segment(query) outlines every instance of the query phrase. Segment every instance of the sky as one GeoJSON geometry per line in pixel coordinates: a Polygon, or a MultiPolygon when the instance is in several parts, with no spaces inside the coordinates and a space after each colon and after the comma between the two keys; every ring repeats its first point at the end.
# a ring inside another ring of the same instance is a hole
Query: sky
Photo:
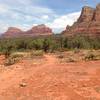
{"type": "Polygon", "coordinates": [[[27,30],[36,25],[40,24],[44,24],[53,29],[54,32],[56,33],[60,32],[65,29],[67,25],[71,25],[76,21],[79,16],[81,12],[82,7],[86,5],[93,7],[94,7],[98,4],[96,3],[100,3],[100,0],[0,0],[0,33],[1,33],[5,32],[8,28],[9,27],[15,27],[19,28],[23,30],[27,30]]]}

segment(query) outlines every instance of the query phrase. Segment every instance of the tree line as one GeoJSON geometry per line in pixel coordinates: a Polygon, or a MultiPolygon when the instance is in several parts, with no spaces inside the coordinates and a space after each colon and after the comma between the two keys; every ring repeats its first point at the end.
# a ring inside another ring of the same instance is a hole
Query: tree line
{"type": "Polygon", "coordinates": [[[8,38],[10,39],[4,38],[6,39],[2,38],[0,40],[0,52],[5,52],[9,51],[7,52],[19,51],[34,50],[43,50],[45,52],[53,52],[58,50],[59,51],[67,50],[72,49],[100,49],[100,37],[96,37],[80,36],[80,35],[69,37],[61,36],[57,35],[59,36],[54,35],[56,36],[40,37],[34,38],[30,37],[32,38],[29,37],[25,38],[27,37],[19,38],[8,38]]]}

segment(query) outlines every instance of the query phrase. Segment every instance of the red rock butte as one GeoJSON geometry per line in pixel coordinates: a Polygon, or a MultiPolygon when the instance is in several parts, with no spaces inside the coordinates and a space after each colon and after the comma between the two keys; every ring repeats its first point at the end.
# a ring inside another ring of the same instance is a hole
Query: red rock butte
{"type": "Polygon", "coordinates": [[[68,36],[80,34],[84,35],[95,36],[100,36],[100,4],[99,4],[95,7],[97,8],[93,8],[86,6],[83,7],[82,10],[81,14],[77,21],[71,26],[67,26],[65,31],[64,31],[61,33],[68,36]]]}
{"type": "Polygon", "coordinates": [[[27,31],[23,31],[17,28],[13,27],[9,27],[7,31],[1,36],[5,37],[16,37],[27,36],[31,37],[32,36],[39,36],[52,35],[53,33],[51,28],[50,30],[50,28],[43,24],[39,25],[32,27],[33,28],[27,31]]]}

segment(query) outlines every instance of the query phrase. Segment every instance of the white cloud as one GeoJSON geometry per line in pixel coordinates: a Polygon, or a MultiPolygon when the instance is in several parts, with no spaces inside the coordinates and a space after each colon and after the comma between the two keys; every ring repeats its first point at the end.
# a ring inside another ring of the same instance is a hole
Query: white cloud
{"type": "Polygon", "coordinates": [[[67,25],[72,25],[78,18],[81,12],[76,12],[68,14],[67,14],[59,17],[55,19],[54,20],[53,22],[45,24],[48,26],[54,29],[54,30],[57,29],[55,30],[60,29],[62,30],[65,29],[67,25]]]}
{"type": "Polygon", "coordinates": [[[34,5],[36,6],[29,5],[29,3],[20,2],[20,5],[17,7],[12,5],[11,7],[9,4],[6,4],[0,3],[0,24],[1,28],[0,29],[0,33],[1,33],[7,30],[8,27],[12,26],[16,26],[20,27],[19,26],[23,29],[27,29],[25,28],[27,27],[34,24],[34,23],[38,23],[41,22],[41,23],[48,19],[50,17],[47,15],[53,15],[54,13],[54,11],[53,10],[46,7],[42,7],[38,6],[34,5]],[[28,24],[27,25],[27,26],[24,25],[28,24]],[[27,4],[27,8],[26,6],[27,4]]]}
{"type": "Polygon", "coordinates": [[[11,5],[3,4],[1,2],[0,7],[0,15],[4,14],[8,15],[15,16],[16,19],[16,16],[19,17],[17,16],[21,17],[18,15],[31,16],[39,16],[39,18],[41,14],[42,16],[42,18],[47,19],[48,18],[48,14],[54,14],[54,11],[53,10],[46,7],[42,7],[38,6],[34,5],[36,6],[27,5],[27,7],[24,6],[23,8],[23,5],[21,5],[17,7],[15,6],[16,7],[9,6],[11,5]]]}
{"type": "Polygon", "coordinates": [[[49,19],[49,16],[47,15],[43,15],[41,18],[45,20],[49,19]]]}
{"type": "Polygon", "coordinates": [[[37,26],[37,24],[31,24],[33,25],[25,24],[21,24],[23,25],[17,24],[16,24],[12,27],[16,27],[22,30],[22,31],[26,31],[30,29],[34,26],[37,26]]]}
{"type": "Polygon", "coordinates": [[[8,27],[15,27],[21,29],[22,31],[26,31],[32,28],[32,27],[38,25],[36,24],[30,24],[32,25],[26,24],[15,24],[11,25],[0,22],[1,29],[0,27],[1,34],[2,33],[6,31],[7,31],[8,27]]]}
{"type": "Polygon", "coordinates": [[[2,14],[8,12],[9,7],[8,6],[4,4],[0,4],[0,14],[2,14]]]}
{"type": "Polygon", "coordinates": [[[8,30],[6,29],[10,26],[6,23],[2,23],[4,22],[0,21],[0,33],[4,32],[6,30],[8,30]]]}
{"type": "Polygon", "coordinates": [[[29,13],[30,12],[36,14],[51,14],[55,12],[53,10],[46,7],[33,6],[29,6],[31,7],[26,7],[25,11],[29,13]]]}

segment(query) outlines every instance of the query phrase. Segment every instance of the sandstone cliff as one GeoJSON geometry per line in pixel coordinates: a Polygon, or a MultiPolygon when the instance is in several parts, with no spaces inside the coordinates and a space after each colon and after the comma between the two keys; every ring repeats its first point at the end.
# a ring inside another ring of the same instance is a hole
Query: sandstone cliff
{"type": "Polygon", "coordinates": [[[43,24],[42,24],[40,25],[39,25],[32,27],[33,28],[27,31],[23,31],[17,28],[13,27],[8,28],[8,30],[1,36],[6,37],[16,37],[27,36],[31,37],[32,36],[37,36],[44,35],[42,36],[47,35],[52,35],[53,32],[51,31],[53,30],[43,24]]]}
{"type": "Polygon", "coordinates": [[[92,36],[90,35],[100,36],[100,4],[99,4],[95,7],[97,8],[92,8],[87,6],[83,7],[82,10],[80,17],[78,18],[77,22],[76,22],[71,26],[67,26],[65,31],[61,32],[65,35],[74,35],[79,34],[88,35],[92,36]]]}
{"type": "Polygon", "coordinates": [[[25,33],[27,34],[35,36],[40,35],[52,35],[52,29],[51,29],[43,24],[40,25],[32,27],[33,28],[29,30],[25,33]]]}
{"type": "Polygon", "coordinates": [[[15,36],[21,34],[19,33],[23,33],[23,31],[15,27],[9,27],[8,29],[3,35],[8,37],[11,36],[15,36]]]}

